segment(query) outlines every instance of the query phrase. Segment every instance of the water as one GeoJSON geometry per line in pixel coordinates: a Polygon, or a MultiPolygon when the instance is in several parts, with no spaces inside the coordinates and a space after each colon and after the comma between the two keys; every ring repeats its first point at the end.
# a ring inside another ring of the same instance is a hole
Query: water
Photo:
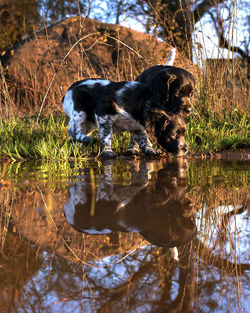
{"type": "Polygon", "coordinates": [[[141,161],[137,159],[100,162],[58,163],[14,163],[1,165],[2,179],[0,198],[1,210],[0,247],[0,312],[155,312],[224,312],[249,312],[249,248],[248,177],[249,161],[192,160],[178,159],[141,161]]]}

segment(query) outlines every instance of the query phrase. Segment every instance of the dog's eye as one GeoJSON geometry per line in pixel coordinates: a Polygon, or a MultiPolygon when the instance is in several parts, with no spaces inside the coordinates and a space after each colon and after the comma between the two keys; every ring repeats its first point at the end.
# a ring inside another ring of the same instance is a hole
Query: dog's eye
{"type": "Polygon", "coordinates": [[[185,88],[181,88],[179,92],[179,96],[181,97],[185,95],[186,93],[186,89],[185,88]]]}
{"type": "Polygon", "coordinates": [[[193,90],[190,88],[186,86],[186,87],[181,88],[180,92],[180,96],[183,97],[192,97],[193,95],[193,90]]]}
{"type": "Polygon", "coordinates": [[[177,133],[173,132],[171,134],[171,138],[174,139],[176,139],[177,135],[177,133]]]}

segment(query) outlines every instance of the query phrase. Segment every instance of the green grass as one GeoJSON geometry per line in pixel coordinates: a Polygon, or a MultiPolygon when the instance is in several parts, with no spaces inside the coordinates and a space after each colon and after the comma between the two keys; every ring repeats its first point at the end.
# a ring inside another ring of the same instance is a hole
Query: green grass
{"type": "MultiPolygon", "coordinates": [[[[51,116],[47,118],[40,119],[39,123],[35,122],[36,118],[32,117],[25,119],[20,119],[16,118],[11,120],[0,121],[0,135],[1,139],[0,144],[0,158],[6,158],[16,160],[38,159],[49,160],[54,160],[85,159],[93,155],[97,155],[101,153],[99,144],[84,146],[77,143],[73,145],[67,133],[68,127],[68,121],[66,117],[62,116],[56,117],[51,116]]],[[[123,148],[125,149],[124,145],[128,145],[129,139],[128,134],[124,134],[113,140],[113,148],[117,153],[121,153],[123,148]]],[[[97,136],[96,132],[92,135],[97,136]]]]}
{"type": "Polygon", "coordinates": [[[14,119],[10,121],[2,121],[0,124],[0,135],[2,139],[0,144],[1,154],[1,158],[5,157],[13,159],[37,159],[41,158],[45,159],[64,158],[68,158],[71,152],[71,148],[67,134],[66,126],[64,118],[59,118],[55,120],[52,116],[48,119],[43,119],[37,125],[35,122],[35,118],[23,119],[14,119]]]}
{"type": "Polygon", "coordinates": [[[250,143],[249,130],[249,126],[246,113],[240,113],[239,111],[235,111],[231,114],[225,113],[221,114],[219,117],[210,112],[203,114],[199,114],[198,112],[194,112],[187,120],[187,127],[186,138],[189,148],[193,152],[204,152],[202,153],[214,152],[222,150],[236,150],[240,148],[249,148],[250,143]]]}
{"type": "MultiPolygon", "coordinates": [[[[100,148],[98,144],[86,146],[82,146],[78,144],[73,145],[67,133],[68,121],[65,116],[60,116],[56,117],[50,116],[51,117],[41,119],[37,124],[34,117],[19,119],[17,118],[0,122],[0,158],[10,158],[16,160],[34,159],[55,160],[84,159],[101,153],[100,148]]],[[[196,111],[187,119],[187,127],[186,138],[191,152],[201,152],[205,153],[228,149],[235,150],[239,148],[249,146],[249,127],[246,114],[236,111],[230,114],[224,114],[219,118],[211,113],[201,114],[196,111]]],[[[125,133],[113,138],[113,148],[116,153],[120,154],[127,148],[129,141],[129,134],[125,133]]],[[[98,136],[96,131],[93,136],[98,136]]]]}

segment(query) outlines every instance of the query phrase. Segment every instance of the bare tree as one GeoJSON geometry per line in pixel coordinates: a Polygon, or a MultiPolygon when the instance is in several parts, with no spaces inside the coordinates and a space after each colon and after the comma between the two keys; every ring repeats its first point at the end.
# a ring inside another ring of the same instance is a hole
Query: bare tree
{"type": "MultiPolygon", "coordinates": [[[[232,1],[227,0],[158,0],[136,0],[136,6],[132,7],[127,6],[127,10],[136,10],[132,13],[135,19],[140,15],[144,15],[144,24],[147,32],[154,33],[169,43],[175,46],[185,53],[190,59],[192,55],[192,36],[195,26],[198,22],[202,22],[202,19],[206,16],[210,18],[219,39],[219,46],[238,53],[243,57],[249,58],[248,52],[249,38],[245,38],[245,49],[239,46],[235,46],[230,40],[227,35],[228,29],[234,27],[236,19],[239,19],[236,12],[232,9],[238,4],[242,6],[241,0],[230,2],[232,1]],[[225,24],[225,14],[227,20],[225,24]]],[[[245,27],[249,27],[249,15],[246,22],[241,24],[245,27]]]]}

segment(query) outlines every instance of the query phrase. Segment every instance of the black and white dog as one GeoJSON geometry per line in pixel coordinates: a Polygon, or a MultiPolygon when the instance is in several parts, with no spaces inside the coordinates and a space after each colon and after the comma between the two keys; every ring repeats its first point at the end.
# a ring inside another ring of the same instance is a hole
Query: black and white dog
{"type": "Polygon", "coordinates": [[[173,66],[174,61],[176,52],[175,48],[170,51],[170,53],[166,65],[158,65],[148,68],[137,77],[136,80],[137,81],[147,85],[147,86],[157,99],[158,104],[164,107],[167,113],[174,114],[178,113],[183,116],[187,116],[191,114],[192,105],[191,100],[194,92],[195,80],[192,74],[185,70],[184,69],[173,66]]]}
{"type": "Polygon", "coordinates": [[[172,116],[166,113],[158,103],[149,88],[145,85],[139,82],[112,82],[107,80],[95,79],[88,79],[76,82],[67,91],[63,99],[63,109],[70,118],[68,133],[73,140],[88,144],[94,139],[87,134],[97,126],[99,130],[99,138],[104,157],[111,158],[115,156],[111,146],[113,132],[117,133],[125,131],[130,131],[131,135],[131,140],[127,152],[129,154],[137,154],[140,148],[142,152],[148,155],[154,155],[158,152],[152,148],[152,143],[159,144],[164,151],[172,153],[178,156],[186,155],[188,148],[184,137],[186,126],[183,117],[177,114],[172,116]]]}

